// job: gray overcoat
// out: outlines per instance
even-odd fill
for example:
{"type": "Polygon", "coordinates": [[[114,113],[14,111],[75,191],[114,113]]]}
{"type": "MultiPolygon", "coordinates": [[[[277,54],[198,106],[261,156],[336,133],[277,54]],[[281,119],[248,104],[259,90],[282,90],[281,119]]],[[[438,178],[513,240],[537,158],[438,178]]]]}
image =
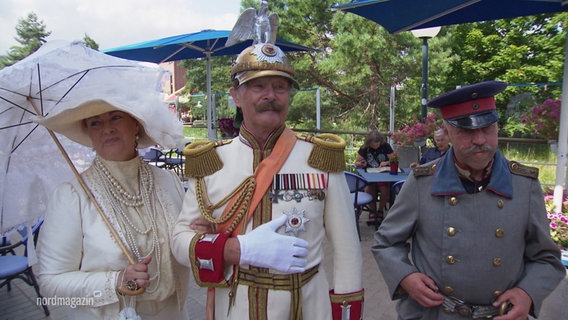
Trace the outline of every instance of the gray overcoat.
{"type": "Polygon", "coordinates": [[[559,260],[559,249],[551,239],[541,186],[538,179],[527,174],[522,165],[510,162],[497,152],[494,159],[489,183],[478,192],[467,194],[458,176],[453,157],[452,148],[442,158],[427,165],[431,170],[420,169],[411,174],[404,184],[393,206],[375,235],[375,243],[371,249],[388,287],[392,299],[399,299],[397,310],[400,319],[464,319],[456,313],[447,314],[439,307],[427,309],[422,307],[407,295],[399,286],[402,279],[413,272],[422,272],[433,279],[442,293],[458,298],[472,305],[490,305],[500,293],[514,287],[519,287],[529,294],[533,301],[531,315],[538,315],[543,301],[565,276],[566,270],[559,260]]]}

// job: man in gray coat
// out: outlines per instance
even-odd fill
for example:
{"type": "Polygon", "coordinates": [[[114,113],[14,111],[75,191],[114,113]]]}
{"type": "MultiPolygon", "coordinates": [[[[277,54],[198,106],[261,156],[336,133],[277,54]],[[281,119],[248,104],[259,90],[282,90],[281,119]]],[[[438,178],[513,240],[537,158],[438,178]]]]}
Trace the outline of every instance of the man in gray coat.
{"type": "Polygon", "coordinates": [[[497,81],[487,81],[448,92],[430,101],[428,106],[440,109],[452,147],[442,158],[416,168],[405,182],[396,202],[376,233],[372,250],[393,299],[399,299],[397,310],[400,319],[436,319],[493,318],[497,320],[526,319],[528,315],[537,316],[544,300],[565,276],[566,271],[559,258],[560,252],[550,236],[542,191],[538,178],[538,170],[506,159],[498,150],[498,117],[493,96],[504,90],[508,84],[497,81]]]}

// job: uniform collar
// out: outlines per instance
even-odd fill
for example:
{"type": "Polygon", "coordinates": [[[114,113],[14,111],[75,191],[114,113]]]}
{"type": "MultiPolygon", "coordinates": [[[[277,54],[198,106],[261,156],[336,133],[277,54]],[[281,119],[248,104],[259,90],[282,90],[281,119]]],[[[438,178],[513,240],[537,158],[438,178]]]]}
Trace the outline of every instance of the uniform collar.
{"type": "MultiPolygon", "coordinates": [[[[475,181],[471,176],[471,172],[463,167],[455,157],[455,154],[454,156],[454,160],[457,171],[460,176],[461,177],[473,182],[475,182],[475,181]]],[[[493,159],[492,159],[484,169],[483,172],[483,176],[481,180],[485,180],[486,179],[490,176],[493,163],[493,159]]]]}
{"type": "MultiPolygon", "coordinates": [[[[449,196],[467,193],[460,179],[458,171],[455,165],[453,153],[453,147],[451,147],[437,164],[430,193],[434,196],[449,196]]],[[[494,157],[490,175],[490,180],[486,188],[489,191],[507,198],[512,198],[513,193],[512,180],[512,174],[508,168],[507,161],[498,150],[494,157]]]]}
{"type": "Polygon", "coordinates": [[[266,142],[264,146],[260,146],[253,134],[247,129],[245,124],[243,123],[241,127],[239,138],[243,143],[254,149],[265,151],[266,150],[271,150],[274,146],[276,142],[284,130],[286,126],[284,125],[272,132],[266,142]]]}

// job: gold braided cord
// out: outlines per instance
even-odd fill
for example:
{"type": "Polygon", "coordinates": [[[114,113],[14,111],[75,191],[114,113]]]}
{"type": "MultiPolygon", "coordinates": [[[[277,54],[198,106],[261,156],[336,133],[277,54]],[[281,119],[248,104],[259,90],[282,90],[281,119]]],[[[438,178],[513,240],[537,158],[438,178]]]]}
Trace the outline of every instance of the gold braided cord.
{"type": "Polygon", "coordinates": [[[213,224],[221,224],[226,222],[236,214],[236,216],[229,227],[226,231],[231,232],[235,229],[238,223],[247,215],[254,191],[256,186],[256,182],[254,176],[250,176],[243,181],[229,194],[215,204],[211,203],[207,194],[204,178],[197,178],[196,185],[196,196],[199,208],[202,215],[207,221],[213,224]],[[217,219],[213,218],[213,211],[221,207],[236,196],[237,198],[233,205],[226,214],[217,219]]]}
{"type": "Polygon", "coordinates": [[[211,141],[195,141],[185,147],[183,150],[184,155],[189,157],[196,156],[211,150],[215,147],[215,143],[211,141]]]}
{"type": "Polygon", "coordinates": [[[342,150],[345,148],[346,144],[345,140],[339,136],[333,134],[323,133],[317,136],[313,136],[309,137],[307,141],[312,141],[316,144],[324,148],[329,149],[336,150],[340,149],[342,150]]]}
{"type": "Polygon", "coordinates": [[[344,151],[346,144],[345,140],[337,135],[324,133],[317,136],[309,136],[301,137],[301,139],[314,144],[314,146],[308,158],[308,164],[313,167],[328,172],[337,172],[345,170],[345,164],[344,151]]]}
{"type": "Polygon", "coordinates": [[[202,177],[210,175],[220,170],[223,166],[222,162],[214,148],[220,145],[232,142],[230,140],[222,143],[217,143],[210,141],[196,141],[186,146],[183,151],[186,158],[185,163],[185,175],[189,177],[202,177]]]}

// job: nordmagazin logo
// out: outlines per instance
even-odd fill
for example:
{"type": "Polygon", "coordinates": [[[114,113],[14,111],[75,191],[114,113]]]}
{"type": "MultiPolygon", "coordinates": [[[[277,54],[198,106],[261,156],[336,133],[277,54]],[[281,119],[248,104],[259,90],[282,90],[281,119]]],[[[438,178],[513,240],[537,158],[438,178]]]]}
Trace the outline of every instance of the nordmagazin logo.
{"type": "Polygon", "coordinates": [[[102,292],[98,291],[93,293],[93,297],[61,297],[57,296],[36,298],[36,305],[41,306],[67,306],[71,308],[75,308],[78,306],[94,306],[94,297],[99,297],[100,297],[101,293],[102,292]]]}

